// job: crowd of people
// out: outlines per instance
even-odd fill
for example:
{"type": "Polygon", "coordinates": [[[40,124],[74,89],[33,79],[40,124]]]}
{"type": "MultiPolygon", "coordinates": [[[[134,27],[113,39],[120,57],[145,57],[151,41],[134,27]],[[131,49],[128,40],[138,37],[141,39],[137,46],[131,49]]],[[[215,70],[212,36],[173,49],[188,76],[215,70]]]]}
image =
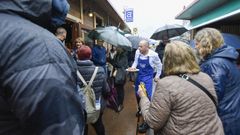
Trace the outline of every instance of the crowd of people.
{"type": "Polygon", "coordinates": [[[43,1],[39,2],[33,1],[16,1],[0,1],[0,20],[1,35],[0,48],[1,52],[0,56],[0,134],[19,135],[88,135],[88,129],[86,115],[85,96],[81,89],[84,84],[77,76],[77,70],[88,83],[96,67],[99,67],[92,85],[95,97],[99,104],[100,114],[96,122],[91,123],[98,135],[105,135],[105,130],[102,118],[106,104],[106,100],[110,93],[109,78],[112,79],[117,91],[118,113],[124,109],[124,86],[127,81],[127,74],[134,72],[138,73],[136,78],[130,76],[130,80],[135,82],[135,95],[139,108],[136,115],[142,115],[144,121],[138,128],[138,132],[145,133],[150,127],[154,130],[156,135],[176,135],[183,134],[191,135],[202,134],[207,135],[211,134],[218,135],[240,135],[240,71],[236,63],[239,55],[235,48],[226,45],[220,32],[213,28],[204,28],[196,33],[194,39],[196,43],[196,48],[192,48],[187,44],[181,41],[171,41],[166,37],[155,51],[151,50],[147,40],[140,40],[138,48],[134,52],[130,52],[120,47],[112,47],[109,53],[103,45],[103,40],[98,39],[96,44],[88,47],[80,37],[75,40],[75,48],[69,50],[65,45],[65,40],[68,32],[62,27],[58,27],[63,24],[69,8],[67,1],[43,1]],[[57,28],[55,33],[50,33],[49,26],[57,28]],[[153,86],[153,82],[157,83],[156,89],[153,86]],[[113,67],[109,70],[108,63],[113,67]],[[39,6],[43,8],[34,8],[39,6]]]}

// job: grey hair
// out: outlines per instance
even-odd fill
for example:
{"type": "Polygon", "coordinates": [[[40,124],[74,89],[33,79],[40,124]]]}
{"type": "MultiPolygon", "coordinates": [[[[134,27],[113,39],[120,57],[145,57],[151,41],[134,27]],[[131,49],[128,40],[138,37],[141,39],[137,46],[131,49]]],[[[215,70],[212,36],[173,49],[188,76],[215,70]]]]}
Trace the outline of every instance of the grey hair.
{"type": "Polygon", "coordinates": [[[144,38],[143,40],[139,41],[145,45],[149,46],[149,44],[150,46],[149,41],[145,40],[144,38]]]}
{"type": "Polygon", "coordinates": [[[61,35],[65,33],[67,33],[66,29],[62,27],[58,27],[60,28],[57,28],[55,35],[58,36],[56,35],[61,35]]]}

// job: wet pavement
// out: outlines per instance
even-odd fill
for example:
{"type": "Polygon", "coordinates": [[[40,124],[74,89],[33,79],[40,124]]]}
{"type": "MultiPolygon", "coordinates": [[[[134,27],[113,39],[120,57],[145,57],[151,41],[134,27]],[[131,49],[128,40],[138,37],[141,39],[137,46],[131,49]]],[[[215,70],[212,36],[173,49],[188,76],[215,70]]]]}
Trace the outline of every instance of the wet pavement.
{"type": "MultiPolygon", "coordinates": [[[[137,119],[137,117],[135,116],[137,109],[137,104],[133,87],[133,82],[130,82],[130,81],[126,83],[125,88],[124,109],[119,113],[117,113],[112,110],[108,108],[105,109],[103,116],[103,122],[105,126],[105,129],[106,135],[136,135],[137,119]]],[[[93,130],[92,126],[89,126],[89,128],[88,135],[96,135],[95,131],[93,130]]],[[[142,134],[138,133],[137,135],[144,135],[146,134],[142,134]]],[[[141,121],[141,119],[139,123],[140,125],[141,121]]]]}

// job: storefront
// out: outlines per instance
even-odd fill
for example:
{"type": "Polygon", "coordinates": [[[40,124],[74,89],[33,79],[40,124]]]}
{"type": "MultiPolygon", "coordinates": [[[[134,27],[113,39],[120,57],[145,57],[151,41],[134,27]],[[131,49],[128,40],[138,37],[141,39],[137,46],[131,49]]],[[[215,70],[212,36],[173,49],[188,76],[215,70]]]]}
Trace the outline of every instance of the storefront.
{"type": "Polygon", "coordinates": [[[87,36],[88,32],[99,26],[119,26],[121,30],[126,30],[130,31],[130,29],[125,23],[122,19],[107,0],[69,0],[70,6],[71,7],[68,16],[67,14],[66,22],[63,26],[67,31],[68,32],[66,41],[66,45],[70,48],[74,48],[74,42],[77,37],[81,37],[85,42],[94,42],[92,41],[87,36]]]}

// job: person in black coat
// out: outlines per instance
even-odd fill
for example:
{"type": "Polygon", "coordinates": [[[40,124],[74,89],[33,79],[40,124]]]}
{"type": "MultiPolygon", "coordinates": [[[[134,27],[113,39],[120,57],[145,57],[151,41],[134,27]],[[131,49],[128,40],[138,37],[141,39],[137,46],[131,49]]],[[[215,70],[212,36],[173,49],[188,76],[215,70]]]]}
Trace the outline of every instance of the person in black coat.
{"type": "MultiPolygon", "coordinates": [[[[107,82],[105,72],[103,68],[104,67],[99,66],[98,71],[92,85],[95,95],[97,101],[98,100],[100,99],[101,106],[101,110],[100,115],[97,121],[91,125],[94,127],[94,128],[97,134],[98,135],[105,135],[105,129],[102,121],[102,117],[104,109],[106,105],[105,99],[110,91],[107,82]]],[[[86,82],[88,83],[90,80],[96,67],[91,60],[90,60],[92,56],[92,52],[90,48],[88,46],[82,45],[82,47],[78,48],[77,53],[78,59],[77,61],[78,69],[80,73],[83,77],[86,82]]],[[[80,87],[83,87],[83,83],[79,80],[79,83],[80,87]]],[[[87,135],[87,129],[86,127],[85,134],[87,135]]]]}
{"type": "Polygon", "coordinates": [[[159,44],[156,48],[155,52],[157,52],[159,57],[162,62],[163,60],[164,52],[166,44],[169,43],[169,40],[167,36],[164,36],[162,41],[160,42],[159,43],[159,44]]]}
{"type": "Polygon", "coordinates": [[[127,52],[122,49],[123,48],[117,47],[117,52],[115,56],[112,64],[117,73],[116,74],[114,78],[115,85],[117,92],[118,96],[118,100],[119,104],[118,111],[121,111],[123,109],[124,93],[124,86],[126,82],[126,70],[128,67],[128,59],[127,52]]]}
{"type": "MultiPolygon", "coordinates": [[[[163,58],[166,44],[170,42],[168,38],[169,37],[164,36],[163,39],[163,41],[158,43],[160,44],[156,47],[155,52],[159,54],[158,55],[161,61],[163,61],[163,58]]],[[[163,78],[164,77],[164,73],[162,70],[162,75],[161,73],[160,78],[163,78]]]]}
{"type": "MultiPolygon", "coordinates": [[[[132,50],[127,52],[129,53],[127,54],[128,58],[128,67],[129,67],[133,64],[135,57],[135,53],[137,49],[132,48],[132,50]]],[[[135,80],[135,74],[133,72],[129,72],[128,74],[129,80],[130,81],[134,82],[135,80]]]]}

